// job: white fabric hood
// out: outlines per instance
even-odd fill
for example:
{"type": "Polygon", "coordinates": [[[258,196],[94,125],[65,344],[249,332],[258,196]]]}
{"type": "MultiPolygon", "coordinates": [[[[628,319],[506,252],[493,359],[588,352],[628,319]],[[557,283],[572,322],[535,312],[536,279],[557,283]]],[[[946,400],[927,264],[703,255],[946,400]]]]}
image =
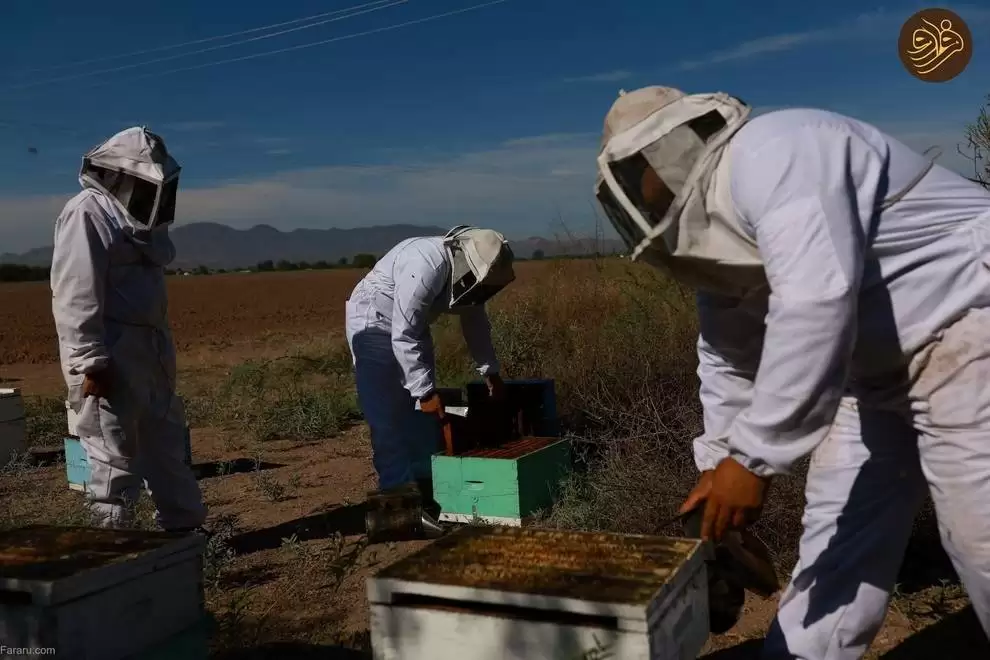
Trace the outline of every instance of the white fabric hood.
{"type": "Polygon", "coordinates": [[[462,225],[452,229],[443,237],[445,246],[449,250],[452,260],[450,291],[450,307],[482,304],[514,280],[513,260],[514,256],[504,236],[493,230],[462,225]]]}
{"type": "Polygon", "coordinates": [[[144,127],[133,127],[121,131],[84,155],[79,177],[82,188],[92,188],[102,191],[116,202],[127,225],[135,232],[142,232],[170,224],[174,221],[175,202],[180,166],[168,152],[164,140],[144,127]]]}
{"type": "Polygon", "coordinates": [[[755,243],[740,227],[733,213],[722,158],[729,140],[748,120],[750,107],[725,93],[688,95],[674,88],[654,86],[620,94],[605,118],[601,147],[597,162],[596,196],[611,222],[631,251],[633,260],[641,259],[666,271],[679,280],[706,289],[732,293],[763,283],[762,266],[755,243]],[[646,167],[651,167],[675,197],[661,218],[643,205],[639,178],[646,167]]]}

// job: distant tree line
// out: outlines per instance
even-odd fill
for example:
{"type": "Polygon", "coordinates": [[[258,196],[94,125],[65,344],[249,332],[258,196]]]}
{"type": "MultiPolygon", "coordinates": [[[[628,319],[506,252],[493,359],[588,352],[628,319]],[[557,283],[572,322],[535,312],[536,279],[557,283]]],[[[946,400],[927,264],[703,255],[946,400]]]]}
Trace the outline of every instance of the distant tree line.
{"type": "MultiPolygon", "coordinates": [[[[211,268],[201,265],[193,268],[173,269],[166,269],[166,274],[171,275],[183,274],[198,275],[221,274],[229,272],[265,272],[340,269],[344,268],[371,269],[379,259],[375,254],[361,253],[350,259],[343,257],[334,262],[324,260],[292,262],[287,260],[268,260],[258,263],[253,267],[229,269],[219,268],[211,268]]],[[[50,267],[19,265],[21,264],[0,264],[0,282],[22,282],[47,280],[50,276],[50,267]]],[[[565,255],[546,257],[544,251],[537,249],[532,253],[531,260],[554,259],[581,259],[599,255],[565,255]]],[[[517,261],[527,261],[527,259],[517,257],[517,261]]]]}
{"type": "MultiPolygon", "coordinates": [[[[165,271],[170,275],[187,273],[193,275],[223,274],[229,272],[276,272],[310,270],[343,269],[347,268],[360,269],[370,269],[378,262],[378,256],[371,254],[363,253],[355,255],[352,259],[342,258],[333,263],[323,260],[312,262],[303,261],[293,262],[286,260],[268,260],[260,262],[253,267],[234,269],[213,269],[203,266],[193,268],[165,271]]],[[[536,249],[529,258],[516,257],[515,261],[544,260],[567,260],[594,258],[611,256],[603,254],[557,255],[547,257],[543,250],[536,249]]]]}
{"type": "Polygon", "coordinates": [[[16,282],[39,281],[50,279],[50,267],[36,266],[30,266],[18,264],[0,264],[0,282],[16,282]]]}
{"type": "Polygon", "coordinates": [[[229,272],[264,272],[335,269],[348,268],[372,268],[377,261],[377,257],[371,254],[361,253],[350,259],[343,257],[334,262],[323,260],[311,262],[304,261],[294,262],[286,260],[268,260],[260,262],[252,267],[228,269],[219,268],[213,269],[201,265],[194,268],[182,269],[166,269],[168,275],[181,274],[203,275],[212,274],[221,274],[229,272]]]}

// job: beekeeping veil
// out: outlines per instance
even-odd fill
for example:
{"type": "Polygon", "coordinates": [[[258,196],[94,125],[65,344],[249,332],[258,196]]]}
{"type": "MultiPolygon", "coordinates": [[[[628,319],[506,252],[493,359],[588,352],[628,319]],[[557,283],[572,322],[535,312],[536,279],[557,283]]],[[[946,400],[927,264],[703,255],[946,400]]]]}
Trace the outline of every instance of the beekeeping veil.
{"type": "Polygon", "coordinates": [[[461,225],[450,230],[443,238],[452,258],[450,289],[450,306],[454,307],[483,304],[515,279],[513,268],[513,254],[504,236],[496,231],[461,225]]]}
{"type": "Polygon", "coordinates": [[[609,220],[632,253],[630,258],[650,263],[686,283],[707,289],[735,294],[765,281],[755,242],[741,230],[733,214],[731,200],[726,204],[727,186],[723,187],[721,200],[714,198],[712,183],[729,139],[747,122],[750,107],[725,93],[687,95],[674,88],[654,86],[620,94],[607,114],[597,164],[596,196],[609,220]],[[672,194],[672,200],[663,213],[645,204],[641,183],[647,168],[651,168],[672,194]]]}
{"type": "Polygon", "coordinates": [[[121,228],[133,235],[145,233],[153,229],[169,225],[174,221],[180,166],[169,154],[162,138],[143,127],[132,127],[118,133],[84,155],[79,178],[82,186],[95,188],[107,194],[116,204],[128,226],[121,228]]]}

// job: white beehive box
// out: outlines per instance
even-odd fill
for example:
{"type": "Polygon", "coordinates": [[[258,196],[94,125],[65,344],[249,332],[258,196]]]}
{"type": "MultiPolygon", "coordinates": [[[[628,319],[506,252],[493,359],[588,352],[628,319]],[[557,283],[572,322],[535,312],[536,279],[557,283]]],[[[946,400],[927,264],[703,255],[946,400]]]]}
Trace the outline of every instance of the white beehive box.
{"type": "Polygon", "coordinates": [[[25,411],[21,394],[19,388],[0,388],[0,466],[8,464],[14,456],[27,452],[26,426],[25,411]]]}
{"type": "Polygon", "coordinates": [[[708,638],[708,606],[705,564],[707,546],[698,540],[544,530],[531,528],[468,526],[442,538],[413,555],[381,571],[368,582],[374,660],[560,660],[607,658],[626,660],[694,660],[708,638]]]}
{"type": "Polygon", "coordinates": [[[203,536],[129,530],[116,530],[75,527],[33,526],[0,533],[0,639],[7,648],[56,648],[58,656],[80,660],[116,660],[141,656],[203,620],[205,613],[202,579],[202,557],[206,542],[203,536]]]}

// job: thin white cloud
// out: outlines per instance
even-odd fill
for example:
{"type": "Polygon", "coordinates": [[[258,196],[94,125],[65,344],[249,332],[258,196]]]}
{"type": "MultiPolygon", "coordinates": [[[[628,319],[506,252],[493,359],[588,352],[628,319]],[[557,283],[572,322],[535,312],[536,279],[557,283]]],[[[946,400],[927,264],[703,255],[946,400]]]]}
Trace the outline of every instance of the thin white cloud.
{"type": "Polygon", "coordinates": [[[250,140],[260,145],[274,146],[287,144],[290,140],[289,138],[273,136],[256,136],[250,140]]]}
{"type": "MultiPolygon", "coordinates": [[[[242,228],[266,223],[281,229],[367,226],[402,223],[431,225],[484,224],[500,229],[511,235],[547,234],[558,210],[576,233],[590,233],[595,219],[590,206],[593,164],[598,137],[592,134],[530,136],[504,143],[492,149],[427,161],[406,160],[384,165],[345,165],[287,171],[260,178],[219,182],[209,187],[183,188],[176,209],[181,223],[215,221],[242,228]]],[[[62,196],[0,197],[0,252],[20,252],[50,243],[52,222],[64,203],[75,191],[69,190],[62,196]]]]}
{"type": "MultiPolygon", "coordinates": [[[[598,135],[591,133],[526,136],[485,150],[428,160],[407,158],[380,165],[341,165],[286,171],[263,177],[223,181],[205,187],[183,187],[178,204],[180,223],[214,221],[242,229],[265,223],[281,229],[347,227],[402,223],[446,226],[467,223],[491,226],[511,236],[549,235],[560,228],[554,225],[558,211],[572,233],[591,235],[596,225],[591,192],[598,135]]],[[[58,195],[23,197],[0,197],[0,252],[20,252],[50,243],[53,220],[74,190],[58,195]]],[[[972,165],[956,152],[956,145],[964,142],[963,126],[943,121],[921,122],[878,121],[877,125],[919,151],[934,145],[943,148],[939,163],[970,176],[972,165]]]]}
{"type": "Polygon", "coordinates": [[[168,131],[179,132],[199,132],[212,130],[226,126],[225,122],[219,121],[185,121],[166,123],[163,128],[168,131]]]}
{"type": "Polygon", "coordinates": [[[888,122],[875,122],[877,127],[895,137],[914,150],[921,152],[933,148],[937,151],[929,154],[933,156],[940,152],[936,163],[969,177],[973,176],[974,164],[971,158],[972,154],[967,151],[966,126],[961,122],[957,125],[934,125],[920,121],[892,121],[888,122]]]}
{"type": "MultiPolygon", "coordinates": [[[[713,52],[703,56],[682,61],[674,65],[674,69],[681,71],[694,70],[728,62],[743,60],[768,54],[782,52],[809,45],[874,36],[878,34],[896,35],[904,21],[909,17],[911,12],[893,12],[886,10],[879,10],[859,15],[852,19],[830,27],[771,35],[748,40],[731,47],[713,52]]],[[[973,32],[975,27],[990,22],[990,10],[981,7],[965,6],[954,7],[950,5],[944,7],[955,11],[965,20],[973,32]]]]}
{"type": "Polygon", "coordinates": [[[626,70],[615,70],[582,76],[563,78],[564,82],[573,83],[600,83],[617,82],[629,79],[634,76],[633,72],[626,70]]]}

